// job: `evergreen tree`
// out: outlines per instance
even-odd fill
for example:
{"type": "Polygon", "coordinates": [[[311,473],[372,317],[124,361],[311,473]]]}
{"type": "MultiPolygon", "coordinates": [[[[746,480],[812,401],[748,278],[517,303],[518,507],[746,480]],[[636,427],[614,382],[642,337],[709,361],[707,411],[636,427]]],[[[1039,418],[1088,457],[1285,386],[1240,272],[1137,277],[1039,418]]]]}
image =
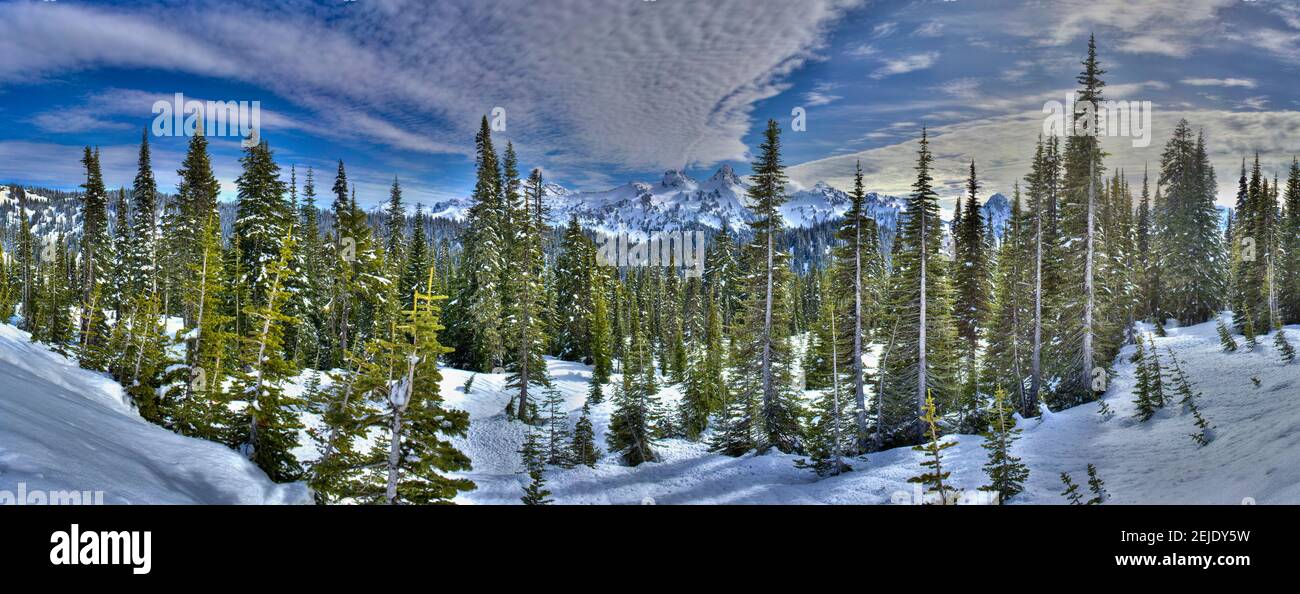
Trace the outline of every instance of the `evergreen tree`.
{"type": "Polygon", "coordinates": [[[252,306],[244,312],[252,324],[247,335],[240,338],[240,361],[243,367],[235,371],[234,395],[246,403],[241,415],[242,428],[235,431],[232,436],[243,453],[266,472],[271,479],[279,482],[295,480],[302,471],[292,451],[298,444],[297,430],[302,427],[298,417],[298,400],[283,393],[283,382],[294,373],[292,366],[283,358],[281,346],[283,325],[293,321],[281,312],[288,295],[283,284],[294,249],[291,230],[286,227],[284,236],[278,241],[279,255],[258,274],[264,278],[265,302],[252,306]]]}
{"type": "Polygon", "coordinates": [[[1132,358],[1135,368],[1135,375],[1136,383],[1134,389],[1136,417],[1139,421],[1145,421],[1151,418],[1158,406],[1158,400],[1154,393],[1154,379],[1152,375],[1152,368],[1144,342],[1140,337],[1135,346],[1135,352],[1132,358]]]}
{"type": "Polygon", "coordinates": [[[1236,341],[1222,319],[1216,316],[1216,328],[1224,352],[1235,352],[1238,348],[1236,341]]]}
{"type": "Polygon", "coordinates": [[[545,453],[541,448],[539,432],[534,428],[530,428],[524,443],[519,451],[524,468],[529,477],[529,484],[525,486],[524,496],[520,500],[526,505],[545,505],[553,502],[549,497],[551,492],[545,489],[545,453]]]}
{"type": "Polygon", "coordinates": [[[998,493],[999,503],[1003,503],[1022,491],[1024,482],[1028,478],[1029,470],[1018,458],[1011,455],[1010,450],[1022,431],[1015,427],[1014,411],[1007,400],[1007,396],[1002,387],[994,388],[993,408],[991,412],[992,418],[982,446],[988,454],[988,460],[983,467],[989,478],[990,484],[980,489],[998,493]]]}
{"type": "Polygon", "coordinates": [[[988,312],[987,298],[991,291],[988,274],[988,261],[984,236],[984,222],[977,196],[979,186],[975,163],[972,159],[966,184],[967,193],[964,211],[954,235],[955,251],[953,282],[955,291],[954,312],[953,316],[959,338],[963,341],[964,360],[962,364],[964,378],[962,415],[977,413],[974,409],[978,396],[976,363],[981,339],[984,333],[980,326],[988,312]]]}
{"type": "Polygon", "coordinates": [[[1158,318],[1163,319],[1166,312],[1185,326],[1207,321],[1221,305],[1219,297],[1225,290],[1223,252],[1219,230],[1219,217],[1216,206],[1216,185],[1213,171],[1205,151],[1203,139],[1194,137],[1187,121],[1180,120],[1162,155],[1160,179],[1164,199],[1154,213],[1156,264],[1159,268],[1161,313],[1158,318]]]}
{"type": "Polygon", "coordinates": [[[940,256],[942,234],[937,195],[932,186],[931,166],[932,161],[927,134],[923,129],[918,154],[917,179],[905,205],[906,218],[895,240],[896,249],[889,301],[890,314],[896,324],[897,341],[883,367],[886,376],[883,399],[885,425],[877,429],[884,432],[888,442],[916,443],[925,437],[924,424],[915,420],[926,415],[926,400],[935,392],[947,410],[955,404],[956,396],[954,371],[956,338],[950,316],[952,309],[947,263],[940,256]]]}
{"type": "Polygon", "coordinates": [[[591,327],[594,304],[596,262],[594,244],[583,233],[575,213],[569,221],[565,229],[555,263],[556,294],[558,302],[564,304],[556,330],[559,357],[567,360],[588,361],[593,358],[591,327]]]}
{"type": "Polygon", "coordinates": [[[599,384],[608,383],[612,370],[612,347],[613,340],[607,301],[603,287],[591,287],[592,301],[592,309],[588,325],[590,329],[590,341],[594,381],[599,384]]]}
{"type": "Polygon", "coordinates": [[[653,423],[658,391],[653,362],[653,354],[646,338],[646,334],[635,309],[631,309],[629,326],[631,334],[624,368],[622,385],[616,390],[613,399],[614,408],[606,438],[610,452],[620,454],[627,465],[635,466],[645,462],[658,460],[654,447],[653,423]]]}
{"type": "Polygon", "coordinates": [[[1068,473],[1063,472],[1059,475],[1066,488],[1061,494],[1069,500],[1070,504],[1075,505],[1083,505],[1082,495],[1079,491],[1079,487],[1072,479],[1068,473]]]}
{"type": "Polygon", "coordinates": [[[751,224],[756,236],[747,253],[751,266],[746,281],[747,297],[738,323],[741,327],[733,338],[739,345],[739,356],[732,359],[736,381],[733,391],[756,393],[759,399],[757,434],[759,451],[772,447],[787,453],[800,450],[797,403],[791,393],[791,372],[792,356],[789,345],[789,310],[787,304],[790,272],[786,263],[787,255],[775,244],[782,226],[779,208],[785,200],[784,190],[786,179],[780,156],[780,128],[775,120],[769,120],[758,158],[753,163],[753,183],[748,190],[755,218],[751,224]]]}
{"type": "MultiPolygon", "coordinates": [[[[589,398],[584,404],[581,415],[575,426],[570,447],[570,456],[575,463],[594,468],[602,453],[596,444],[594,431],[590,416],[590,407],[592,403],[589,398]]],[[[599,384],[592,384],[598,390],[599,384]]]]}
{"type": "MultiPolygon", "coordinates": [[[[410,241],[397,253],[405,253],[405,267],[400,276],[399,287],[399,296],[403,303],[409,303],[417,292],[431,292],[437,288],[419,286],[432,264],[432,259],[428,253],[428,249],[424,226],[424,216],[422,210],[422,206],[417,204],[412,224],[413,228],[410,241]]],[[[394,252],[389,251],[390,259],[394,252]]],[[[398,229],[389,232],[398,233],[398,229]]]]}
{"type": "MultiPolygon", "coordinates": [[[[82,236],[80,248],[82,264],[81,287],[82,291],[81,300],[82,307],[79,334],[83,349],[93,345],[86,342],[91,338],[106,335],[102,328],[91,327],[97,317],[89,304],[95,287],[101,282],[108,265],[107,258],[109,247],[107,211],[107,195],[102,176],[98,149],[93,152],[86,146],[82,161],[86,171],[86,181],[83,185],[83,213],[82,236]]],[[[24,225],[28,224],[24,213],[24,225]]],[[[28,254],[30,254],[30,242],[28,242],[28,254]]]]}
{"type": "Polygon", "coordinates": [[[847,358],[846,370],[850,375],[849,381],[853,396],[856,444],[853,450],[866,452],[868,444],[867,406],[865,388],[868,381],[863,363],[863,349],[870,336],[875,315],[875,306],[882,297],[880,287],[884,274],[884,264],[880,251],[877,225],[866,210],[866,197],[861,166],[859,161],[855,166],[854,182],[848,208],[836,236],[842,243],[836,248],[835,297],[846,304],[841,331],[850,336],[842,355],[847,358]]]}
{"type": "Polygon", "coordinates": [[[946,505],[956,502],[956,494],[954,489],[944,483],[950,473],[943,470],[942,463],[943,451],[956,445],[956,441],[940,442],[938,432],[938,418],[933,396],[927,395],[921,419],[927,428],[928,440],[926,444],[913,446],[913,450],[924,453],[927,458],[920,464],[928,470],[917,476],[908,479],[908,483],[917,483],[928,489],[926,495],[935,494],[939,504],[946,505]]]}
{"type": "MultiPolygon", "coordinates": [[[[407,261],[404,251],[407,246],[404,237],[404,230],[406,222],[406,214],[405,207],[402,201],[402,193],[399,181],[395,176],[390,191],[390,197],[385,209],[385,254],[390,265],[390,274],[394,277],[400,277],[402,270],[402,263],[407,261]]],[[[417,217],[414,227],[420,228],[421,224],[417,217]]],[[[419,243],[420,249],[424,249],[423,241],[419,243]]],[[[404,297],[412,296],[404,293],[404,297]]]]}
{"type": "Polygon", "coordinates": [[[448,330],[454,352],[451,361],[460,367],[480,371],[489,371],[505,362],[506,355],[505,342],[500,324],[503,316],[502,278],[509,249],[504,220],[505,206],[501,172],[491,138],[491,132],[485,115],[476,139],[476,183],[472,196],[474,204],[468,211],[461,240],[462,250],[459,292],[449,312],[449,319],[455,324],[448,330]]]}
{"type": "Polygon", "coordinates": [[[540,209],[544,188],[541,171],[535,168],[528,179],[527,194],[522,202],[516,239],[511,246],[512,277],[510,283],[512,298],[505,326],[514,351],[507,367],[510,373],[506,386],[518,389],[516,418],[532,423],[532,417],[529,386],[550,387],[551,381],[543,358],[548,341],[545,334],[544,299],[544,272],[545,262],[542,243],[544,225],[543,214],[540,209]]]}
{"type": "Polygon", "coordinates": [[[287,187],[279,176],[279,169],[266,142],[246,148],[240,160],[243,170],[237,181],[237,212],[232,233],[239,237],[242,279],[238,279],[248,288],[251,306],[264,307],[270,302],[268,298],[270,278],[266,272],[282,251],[283,244],[291,236],[288,232],[292,223],[289,213],[289,204],[285,197],[287,187]]]}
{"type": "Polygon", "coordinates": [[[1094,496],[1087,501],[1086,505],[1095,505],[1103,503],[1108,496],[1104,488],[1104,483],[1099,477],[1095,466],[1090,463],[1087,467],[1088,482],[1090,490],[1094,496]]]}
{"type": "Polygon", "coordinates": [[[125,290],[127,295],[135,295],[156,290],[157,286],[156,269],[155,237],[156,233],[157,189],[152,170],[147,130],[143,133],[139,150],[138,169],[131,192],[132,211],[131,232],[126,253],[123,258],[126,277],[125,290]]]}
{"type": "Polygon", "coordinates": [[[545,454],[545,459],[548,464],[569,467],[573,465],[570,458],[571,448],[571,437],[567,422],[568,414],[564,407],[564,399],[558,389],[551,387],[545,390],[545,397],[540,406],[545,412],[546,449],[545,454]]]}
{"type": "Polygon", "coordinates": [[[710,418],[721,411],[727,398],[727,388],[723,373],[725,363],[721,315],[715,296],[710,292],[707,304],[707,317],[705,334],[702,342],[693,349],[689,372],[681,405],[681,423],[687,439],[697,440],[708,427],[710,418]]]}

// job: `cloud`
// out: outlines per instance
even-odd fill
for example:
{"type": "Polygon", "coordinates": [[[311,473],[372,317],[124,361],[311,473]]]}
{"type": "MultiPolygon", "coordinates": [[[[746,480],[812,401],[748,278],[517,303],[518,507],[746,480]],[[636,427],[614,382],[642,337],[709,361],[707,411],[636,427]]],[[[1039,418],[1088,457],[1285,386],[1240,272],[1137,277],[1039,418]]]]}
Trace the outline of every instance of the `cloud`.
{"type": "Polygon", "coordinates": [[[871,35],[875,38],[884,38],[889,36],[896,32],[898,28],[898,22],[887,21],[879,24],[873,27],[871,35]]]}
{"type": "Polygon", "coordinates": [[[844,53],[849,56],[860,58],[872,57],[879,53],[879,50],[870,44],[866,43],[859,43],[847,48],[844,53]]]}
{"type": "MultiPolygon", "coordinates": [[[[1217,173],[1219,204],[1232,204],[1236,188],[1236,172],[1242,156],[1258,150],[1268,167],[1283,168],[1300,149],[1300,111],[1240,112],[1217,110],[1154,110],[1151,144],[1147,148],[1133,147],[1131,137],[1102,137],[1102,147],[1108,154],[1105,163],[1108,174],[1120,168],[1138,186],[1144,165],[1156,172],[1164,144],[1179,119],[1187,119],[1194,128],[1205,132],[1209,155],[1217,173]]],[[[936,156],[933,174],[945,204],[960,195],[969,159],[976,159],[987,195],[998,191],[1009,195],[1014,182],[1021,181],[1028,172],[1035,142],[1042,129],[1043,115],[1032,111],[966,121],[930,128],[931,147],[936,156]]],[[[802,163],[787,168],[791,179],[807,187],[824,180],[841,189],[851,187],[854,162],[861,159],[869,190],[899,195],[907,195],[914,180],[917,130],[898,143],[802,163]]]]}
{"type": "Polygon", "coordinates": [[[886,60],[883,66],[872,73],[870,77],[874,79],[879,79],[894,75],[925,69],[933,65],[939,56],[939,52],[933,51],[916,54],[913,54],[896,59],[886,60]]]}
{"type": "Polygon", "coordinates": [[[1193,86],[1243,87],[1244,88],[1255,88],[1257,85],[1253,79],[1239,78],[1225,78],[1221,79],[1211,78],[1185,78],[1181,80],[1182,84],[1193,86]]]}
{"type": "Polygon", "coordinates": [[[935,88],[937,90],[951,96],[962,98],[973,98],[979,89],[981,82],[977,79],[967,77],[948,81],[935,88]]]}
{"type": "Polygon", "coordinates": [[[922,37],[940,37],[943,33],[943,24],[937,21],[929,21],[916,28],[911,35],[922,37]]]}
{"type": "MultiPolygon", "coordinates": [[[[522,155],[554,170],[573,169],[573,163],[608,163],[617,168],[682,167],[744,157],[754,104],[786,89],[784,78],[822,50],[828,29],[861,0],[661,2],[647,3],[618,0],[561,0],[507,5],[466,0],[389,0],[324,7],[299,0],[277,4],[243,1],[178,3],[160,11],[122,7],[107,9],[64,3],[13,3],[0,5],[0,82],[30,82],[101,68],[145,69],[184,73],[248,84],[269,95],[233,99],[283,99],[307,112],[301,125],[336,130],[336,135],[421,153],[465,153],[481,116],[499,105],[508,111],[506,138],[514,140],[522,155]]],[[[57,115],[37,122],[58,129],[57,115]]],[[[104,126],[106,121],[90,118],[83,123],[104,126]]]]}
{"type": "Polygon", "coordinates": [[[1254,96],[1242,100],[1236,104],[1239,109],[1254,110],[1261,110],[1265,109],[1269,101],[1265,96],[1254,96]]]}

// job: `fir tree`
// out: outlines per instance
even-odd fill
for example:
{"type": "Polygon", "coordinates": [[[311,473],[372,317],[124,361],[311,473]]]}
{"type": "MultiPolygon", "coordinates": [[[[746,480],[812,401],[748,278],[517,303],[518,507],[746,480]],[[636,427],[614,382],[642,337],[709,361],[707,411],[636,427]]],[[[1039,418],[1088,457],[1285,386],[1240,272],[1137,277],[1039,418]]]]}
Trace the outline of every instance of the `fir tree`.
{"type": "Polygon", "coordinates": [[[1235,339],[1221,318],[1216,316],[1216,328],[1221,344],[1223,352],[1234,352],[1239,348],[1235,339]]]}
{"type": "Polygon", "coordinates": [[[696,440],[705,432],[712,417],[721,412],[727,397],[727,388],[723,373],[725,363],[721,314],[714,296],[711,292],[707,304],[707,317],[705,334],[702,343],[694,349],[681,406],[681,423],[687,439],[696,440]]]}
{"type": "Polygon", "coordinates": [[[1284,328],[1278,327],[1274,336],[1274,344],[1278,350],[1284,364],[1288,364],[1292,362],[1296,359],[1296,350],[1286,337],[1286,333],[1284,328]]]}
{"type": "Polygon", "coordinates": [[[541,404],[541,408],[545,411],[545,420],[546,442],[545,459],[548,464],[569,467],[573,465],[570,456],[571,451],[570,434],[567,421],[568,415],[564,407],[564,399],[558,389],[552,387],[545,390],[545,397],[541,404]]]}
{"type": "Polygon", "coordinates": [[[775,120],[769,120],[758,156],[753,165],[753,183],[748,191],[756,219],[751,224],[756,236],[746,253],[751,266],[746,282],[748,295],[738,324],[742,327],[734,337],[740,354],[732,359],[737,384],[732,391],[754,393],[759,397],[758,423],[755,427],[758,450],[773,447],[787,453],[801,450],[797,405],[791,393],[791,355],[789,341],[788,276],[787,256],[775,243],[782,226],[779,208],[785,201],[784,189],[786,178],[780,156],[780,128],[775,120]]]}
{"type": "Polygon", "coordinates": [[[296,399],[286,396],[283,391],[283,381],[292,375],[294,369],[282,356],[281,346],[283,325],[293,321],[281,312],[287,296],[283,284],[293,252],[292,232],[285,228],[285,236],[279,240],[279,255],[258,274],[265,277],[265,302],[251,307],[245,312],[252,324],[250,332],[240,340],[240,360],[245,367],[235,372],[234,395],[247,402],[241,415],[244,429],[236,431],[232,437],[246,456],[264,470],[271,479],[279,482],[295,480],[302,470],[292,452],[298,443],[297,432],[300,427],[296,399]]]}
{"type": "Polygon", "coordinates": [[[590,334],[590,341],[594,381],[599,384],[608,383],[612,372],[613,342],[612,330],[610,324],[608,304],[603,287],[592,287],[592,309],[589,322],[590,334]]]}
{"type": "MultiPolygon", "coordinates": [[[[585,465],[593,468],[603,453],[596,444],[594,431],[590,416],[591,399],[589,398],[584,404],[581,415],[575,425],[570,450],[571,459],[576,463],[585,465]]],[[[594,389],[599,390],[599,384],[593,384],[594,389]]]]}
{"type": "Polygon", "coordinates": [[[856,451],[866,451],[868,446],[867,406],[865,388],[868,381],[862,360],[864,346],[870,337],[875,304],[881,299],[880,283],[884,276],[884,265],[880,252],[877,224],[867,213],[865,191],[861,166],[859,161],[855,165],[854,183],[849,206],[837,234],[842,243],[836,250],[835,258],[836,298],[846,304],[845,323],[841,324],[841,330],[850,336],[842,355],[847,358],[846,370],[850,375],[849,380],[853,395],[856,451]]]}
{"type": "Polygon", "coordinates": [[[976,412],[974,408],[977,401],[977,382],[976,361],[983,332],[980,326],[988,312],[987,298],[991,291],[988,275],[988,260],[984,238],[984,222],[977,196],[979,187],[975,163],[972,159],[966,184],[967,194],[963,215],[954,236],[955,248],[954,274],[955,304],[953,317],[959,338],[963,341],[965,385],[962,389],[964,403],[962,407],[962,415],[970,415],[976,412]]]}
{"type": "Polygon", "coordinates": [[[1158,406],[1158,399],[1154,392],[1155,390],[1154,384],[1155,380],[1152,376],[1152,367],[1144,341],[1139,339],[1136,344],[1132,361],[1135,366],[1135,372],[1136,384],[1134,389],[1136,416],[1139,421],[1145,421],[1151,418],[1158,406]]]}
{"type": "Polygon", "coordinates": [[[629,326],[631,333],[623,375],[622,385],[616,390],[613,399],[614,409],[606,437],[610,452],[620,454],[627,465],[635,466],[644,462],[658,460],[653,448],[654,437],[652,429],[656,404],[657,387],[653,362],[653,355],[635,309],[631,309],[629,326]]]}
{"type": "Polygon", "coordinates": [[[123,258],[126,276],[125,289],[127,295],[136,295],[157,289],[155,242],[156,229],[157,189],[152,170],[147,130],[143,133],[139,150],[138,169],[131,192],[132,205],[131,209],[132,215],[130,240],[123,258]]]}
{"type": "Polygon", "coordinates": [[[501,171],[493,145],[488,120],[484,115],[476,141],[476,183],[472,196],[474,204],[468,211],[461,241],[462,251],[459,292],[449,312],[449,318],[454,325],[449,329],[449,338],[454,349],[452,360],[457,366],[478,371],[489,371],[505,362],[506,354],[505,342],[501,325],[503,303],[502,280],[509,249],[504,220],[506,209],[501,171]]]}
{"type": "MultiPolygon", "coordinates": [[[[91,338],[106,335],[102,328],[92,328],[96,316],[88,305],[94,289],[102,280],[107,267],[109,245],[107,211],[107,195],[102,176],[98,149],[93,152],[86,146],[82,161],[86,171],[86,181],[83,185],[83,217],[81,247],[81,299],[82,307],[79,334],[83,349],[92,345],[85,342],[91,338]]],[[[24,213],[24,226],[28,222],[24,213]]],[[[31,248],[28,241],[28,255],[31,248]]]]}
{"type": "Polygon", "coordinates": [[[923,413],[920,418],[927,428],[928,440],[926,444],[913,446],[913,450],[924,453],[927,459],[920,463],[927,471],[918,476],[909,478],[907,482],[920,484],[928,489],[926,494],[936,494],[939,504],[946,505],[957,502],[955,490],[944,484],[950,473],[943,470],[942,463],[942,451],[956,445],[956,441],[940,442],[938,432],[938,417],[932,395],[927,395],[923,413]]]}
{"type": "Polygon", "coordinates": [[[583,233],[575,213],[570,219],[564,231],[555,265],[555,282],[558,302],[564,304],[557,328],[556,342],[559,356],[566,360],[587,361],[594,357],[592,329],[595,291],[599,288],[594,282],[596,261],[594,243],[583,233]]]}
{"type": "Polygon", "coordinates": [[[988,454],[988,462],[983,466],[991,484],[980,488],[982,490],[999,493],[999,503],[1003,503],[1023,490],[1023,485],[1029,474],[1028,467],[1021,463],[1019,458],[1012,456],[1010,452],[1021,431],[1015,427],[1014,411],[1007,400],[1007,396],[1003,388],[999,387],[994,390],[992,418],[982,446],[988,454]]]}
{"type": "Polygon", "coordinates": [[[1095,505],[1103,503],[1108,496],[1104,488],[1104,483],[1097,474],[1096,468],[1093,464],[1089,463],[1086,470],[1088,478],[1089,489],[1093,493],[1093,497],[1086,502],[1087,505],[1095,505]]]}
{"type": "Polygon", "coordinates": [[[551,383],[543,357],[548,341],[545,334],[544,301],[545,290],[543,277],[545,264],[541,237],[544,225],[543,214],[540,209],[544,188],[541,171],[535,168],[528,180],[527,194],[521,206],[517,236],[511,247],[512,278],[510,282],[512,297],[505,326],[514,351],[507,367],[510,373],[506,387],[518,389],[516,417],[527,422],[532,422],[529,388],[533,386],[549,387],[551,383]]]}
{"type": "Polygon", "coordinates": [[[926,401],[934,392],[947,409],[955,404],[955,335],[950,318],[952,308],[947,264],[940,255],[942,233],[938,209],[938,197],[932,186],[931,164],[932,160],[927,134],[923,129],[918,153],[916,182],[905,206],[906,218],[895,241],[894,273],[891,277],[889,308],[897,323],[897,342],[883,368],[887,378],[884,387],[885,425],[877,430],[886,432],[887,440],[915,443],[925,438],[925,426],[914,420],[925,416],[926,401]]]}
{"type": "Polygon", "coordinates": [[[551,492],[545,489],[545,454],[542,450],[539,433],[535,428],[530,428],[523,444],[519,451],[524,468],[529,478],[529,483],[525,486],[524,495],[520,500],[526,505],[545,505],[553,502],[549,497],[551,492]]]}
{"type": "Polygon", "coordinates": [[[1080,493],[1078,485],[1074,482],[1068,473],[1063,472],[1059,474],[1061,479],[1066,488],[1061,495],[1067,498],[1071,505],[1083,505],[1082,494],[1080,493]]]}

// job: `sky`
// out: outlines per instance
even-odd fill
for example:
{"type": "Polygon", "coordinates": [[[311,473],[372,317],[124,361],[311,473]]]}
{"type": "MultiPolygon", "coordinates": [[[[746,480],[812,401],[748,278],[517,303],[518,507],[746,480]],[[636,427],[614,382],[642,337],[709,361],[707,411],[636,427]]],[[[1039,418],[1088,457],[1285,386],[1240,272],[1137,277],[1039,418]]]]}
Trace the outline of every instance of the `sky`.
{"type": "MultiPolygon", "coordinates": [[[[1157,168],[1161,148],[1180,118],[1204,132],[1218,176],[1220,204],[1232,204],[1241,159],[1258,151],[1266,172],[1284,177],[1300,141],[1300,0],[459,0],[251,1],[168,0],[107,2],[0,0],[0,182],[73,189],[85,179],[79,156],[84,145],[100,146],[106,183],[112,188],[131,184],[140,137],[154,122],[153,104],[182,92],[187,100],[261,102],[261,133],[283,168],[316,169],[318,187],[328,188],[341,158],[365,205],[381,203],[396,176],[409,203],[429,203],[468,194],[473,184],[473,140],[482,116],[500,108],[506,129],[493,134],[499,148],[513,142],[524,170],[540,166],[549,181],[578,190],[601,190],[634,180],[656,181],[670,168],[703,178],[725,163],[744,175],[769,117],[781,123],[783,155],[794,190],[823,180],[847,190],[855,162],[863,165],[868,190],[903,195],[910,188],[920,128],[929,128],[944,205],[959,195],[972,158],[984,179],[984,193],[1005,192],[1026,173],[1035,140],[1044,128],[1046,102],[1064,102],[1075,85],[1089,34],[1096,34],[1108,99],[1150,103],[1149,146],[1142,147],[1136,131],[1102,138],[1109,168],[1122,170],[1137,187],[1144,167],[1157,168]]],[[[150,135],[155,171],[163,191],[174,190],[186,138],[150,135]]],[[[240,139],[212,138],[213,160],[224,198],[233,200],[240,139]]]]}

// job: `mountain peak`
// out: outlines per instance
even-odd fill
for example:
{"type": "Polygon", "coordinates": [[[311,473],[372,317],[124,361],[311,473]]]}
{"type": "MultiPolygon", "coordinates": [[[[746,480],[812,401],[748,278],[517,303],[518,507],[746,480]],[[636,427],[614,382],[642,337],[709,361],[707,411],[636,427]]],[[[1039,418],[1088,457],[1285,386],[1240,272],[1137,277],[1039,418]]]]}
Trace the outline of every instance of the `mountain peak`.
{"type": "Polygon", "coordinates": [[[686,185],[691,180],[683,171],[675,169],[665,171],[662,181],[662,185],[666,187],[678,187],[686,185]]]}
{"type": "Polygon", "coordinates": [[[719,181],[734,185],[742,185],[742,181],[734,171],[731,165],[724,163],[714,174],[710,179],[712,181],[719,181]]]}

